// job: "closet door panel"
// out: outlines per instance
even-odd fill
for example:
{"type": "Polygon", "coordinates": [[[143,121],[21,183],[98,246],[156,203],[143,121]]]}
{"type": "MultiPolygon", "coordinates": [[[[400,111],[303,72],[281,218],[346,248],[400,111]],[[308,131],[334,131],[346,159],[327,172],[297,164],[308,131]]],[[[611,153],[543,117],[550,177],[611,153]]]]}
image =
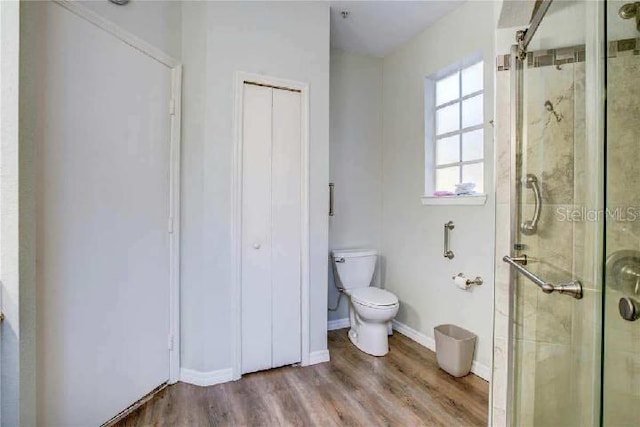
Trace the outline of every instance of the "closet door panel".
{"type": "Polygon", "coordinates": [[[271,258],[272,290],[273,294],[272,303],[273,367],[292,364],[301,361],[301,306],[300,302],[301,282],[301,160],[301,96],[299,92],[273,89],[273,104],[272,133],[273,137],[271,178],[272,182],[271,207],[271,224],[272,246],[271,258]]]}
{"type": "Polygon", "coordinates": [[[271,305],[272,292],[271,287],[272,266],[271,260],[271,181],[272,89],[248,84],[244,88],[243,133],[242,231],[242,343],[242,373],[272,368],[271,353],[272,343],[271,320],[272,316],[271,305]]]}

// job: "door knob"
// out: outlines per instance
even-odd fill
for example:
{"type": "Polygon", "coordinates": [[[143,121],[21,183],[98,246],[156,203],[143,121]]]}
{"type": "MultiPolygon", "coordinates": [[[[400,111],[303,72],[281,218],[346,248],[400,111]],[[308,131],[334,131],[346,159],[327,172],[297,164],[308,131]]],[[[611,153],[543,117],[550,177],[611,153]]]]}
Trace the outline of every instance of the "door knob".
{"type": "Polygon", "coordinates": [[[257,242],[253,244],[253,248],[257,250],[258,248],[259,250],[261,246],[259,242],[258,244],[257,242]]]}
{"type": "Polygon", "coordinates": [[[624,297],[619,300],[619,311],[622,318],[628,321],[634,321],[640,318],[640,304],[632,298],[628,297],[624,297]]]}

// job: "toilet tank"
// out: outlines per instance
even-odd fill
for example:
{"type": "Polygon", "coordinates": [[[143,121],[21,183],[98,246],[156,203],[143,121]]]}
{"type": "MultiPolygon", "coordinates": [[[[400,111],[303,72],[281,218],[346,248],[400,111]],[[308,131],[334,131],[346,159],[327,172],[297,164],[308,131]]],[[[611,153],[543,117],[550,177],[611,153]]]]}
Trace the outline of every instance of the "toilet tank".
{"type": "Polygon", "coordinates": [[[377,255],[377,251],[372,249],[350,249],[346,250],[336,250],[332,251],[332,258],[334,266],[334,271],[337,275],[340,283],[344,289],[352,289],[366,287],[370,286],[374,274],[377,255]]]}

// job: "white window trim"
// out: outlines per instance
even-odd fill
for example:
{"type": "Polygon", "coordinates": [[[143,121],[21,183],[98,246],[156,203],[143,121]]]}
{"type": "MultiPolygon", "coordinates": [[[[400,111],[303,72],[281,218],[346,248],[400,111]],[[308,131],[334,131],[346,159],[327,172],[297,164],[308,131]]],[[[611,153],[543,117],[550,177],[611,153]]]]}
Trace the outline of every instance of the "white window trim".
{"type": "MultiPolygon", "coordinates": [[[[422,205],[485,205],[487,196],[486,192],[467,195],[436,196],[432,194],[436,188],[436,170],[449,166],[483,163],[483,177],[486,178],[486,146],[484,147],[482,159],[456,162],[448,164],[436,165],[436,110],[458,103],[462,109],[462,101],[482,94],[484,104],[485,82],[481,90],[462,96],[436,107],[435,102],[435,86],[436,82],[473,65],[484,61],[482,54],[478,54],[454,64],[439,72],[425,79],[425,175],[425,194],[421,196],[422,205]]],[[[485,129],[484,119],[486,112],[483,104],[483,122],[477,125],[459,129],[439,136],[443,137],[458,135],[480,129],[485,129]]],[[[460,110],[460,122],[462,119],[460,110]]],[[[483,182],[484,186],[488,183],[483,182]]],[[[462,138],[459,143],[462,144],[462,138]]]]}

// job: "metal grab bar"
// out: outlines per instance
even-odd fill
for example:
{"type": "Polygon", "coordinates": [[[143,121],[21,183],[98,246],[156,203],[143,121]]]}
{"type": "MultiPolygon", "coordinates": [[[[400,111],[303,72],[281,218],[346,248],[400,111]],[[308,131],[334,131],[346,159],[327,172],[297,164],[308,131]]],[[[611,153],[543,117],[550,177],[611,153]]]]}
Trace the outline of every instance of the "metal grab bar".
{"type": "Polygon", "coordinates": [[[448,221],[448,222],[444,224],[444,257],[450,259],[454,258],[454,254],[452,250],[450,250],[450,230],[453,230],[455,226],[453,222],[452,221],[448,221]]]}
{"type": "Polygon", "coordinates": [[[334,216],[334,187],[335,187],[334,183],[329,183],[329,216],[334,216]]]}
{"type": "Polygon", "coordinates": [[[533,190],[535,201],[533,219],[525,221],[521,224],[521,232],[525,235],[532,235],[536,233],[537,229],[537,225],[540,217],[541,205],[541,194],[539,186],[537,177],[533,174],[527,174],[526,178],[525,187],[533,190]]]}
{"type": "Polygon", "coordinates": [[[583,296],[582,286],[579,280],[573,280],[555,285],[545,281],[525,268],[517,262],[517,260],[509,256],[504,256],[503,261],[509,264],[518,271],[542,289],[543,292],[549,294],[555,292],[569,295],[577,299],[581,299],[583,296]]]}

